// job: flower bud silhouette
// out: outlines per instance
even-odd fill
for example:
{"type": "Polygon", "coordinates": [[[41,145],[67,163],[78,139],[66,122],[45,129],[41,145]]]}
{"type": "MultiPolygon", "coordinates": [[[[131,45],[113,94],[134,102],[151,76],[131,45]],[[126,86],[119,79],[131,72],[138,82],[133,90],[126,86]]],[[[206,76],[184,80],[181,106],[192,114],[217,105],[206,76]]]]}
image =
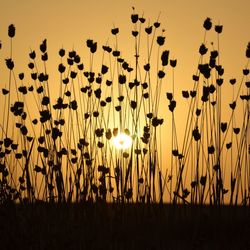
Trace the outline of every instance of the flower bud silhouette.
{"type": "Polygon", "coordinates": [[[145,18],[141,17],[139,19],[141,23],[143,23],[147,20],[145,18]]]}
{"type": "Polygon", "coordinates": [[[165,37],[161,36],[158,36],[157,38],[157,42],[159,46],[162,46],[165,42],[165,37]]]}
{"type": "Polygon", "coordinates": [[[34,60],[36,58],[36,54],[35,51],[31,51],[29,54],[29,57],[34,60]]]}
{"type": "Polygon", "coordinates": [[[113,28],[111,31],[111,32],[113,35],[117,35],[119,32],[119,28],[113,28]]]}
{"type": "Polygon", "coordinates": [[[231,80],[229,81],[231,85],[234,85],[236,83],[236,79],[234,77],[233,79],[229,79],[231,80]]]}
{"type": "Polygon", "coordinates": [[[212,26],[211,18],[206,18],[206,19],[203,24],[203,26],[206,30],[210,30],[212,26]]]}
{"type": "Polygon", "coordinates": [[[246,53],[246,57],[249,58],[250,58],[250,41],[247,46],[246,53]]]}
{"type": "Polygon", "coordinates": [[[139,33],[138,31],[132,31],[132,35],[135,37],[137,37],[139,33]]]}
{"type": "Polygon", "coordinates": [[[221,25],[216,25],[215,27],[215,31],[219,34],[222,32],[223,28],[223,26],[221,25]]]}
{"type": "Polygon", "coordinates": [[[9,70],[13,70],[14,66],[14,63],[12,59],[10,58],[5,60],[6,61],[6,65],[9,70]]]}
{"type": "Polygon", "coordinates": [[[168,65],[169,53],[169,52],[170,51],[166,50],[164,51],[163,51],[161,56],[162,66],[164,66],[168,65]]]}
{"type": "Polygon", "coordinates": [[[160,27],[160,23],[158,21],[154,23],[154,26],[155,28],[159,28],[160,27]]]}
{"type": "Polygon", "coordinates": [[[145,66],[144,64],[144,69],[145,71],[149,71],[150,69],[150,64],[148,62],[145,66]]]}
{"type": "Polygon", "coordinates": [[[8,35],[11,39],[12,38],[15,36],[15,26],[12,24],[10,24],[8,28],[8,35]]]}
{"type": "Polygon", "coordinates": [[[40,47],[40,51],[43,53],[45,53],[47,49],[47,39],[44,39],[41,44],[40,47]]]}
{"type": "Polygon", "coordinates": [[[139,19],[138,14],[133,14],[132,13],[131,18],[132,23],[136,23],[138,20],[139,19]]]}
{"type": "Polygon", "coordinates": [[[63,57],[65,54],[65,50],[64,49],[60,49],[59,52],[60,57],[63,57]]]}
{"type": "Polygon", "coordinates": [[[177,60],[175,58],[174,60],[170,60],[170,63],[171,67],[174,67],[172,68],[176,67],[177,63],[177,60]]]}
{"type": "Polygon", "coordinates": [[[227,127],[227,123],[225,122],[224,124],[222,121],[221,126],[221,131],[224,133],[226,131],[227,127]]]}
{"type": "Polygon", "coordinates": [[[205,55],[206,54],[208,49],[206,48],[205,44],[202,44],[199,49],[199,53],[202,55],[205,55]]]}
{"type": "Polygon", "coordinates": [[[112,52],[112,48],[111,48],[108,46],[102,46],[103,50],[109,53],[112,52]]]}
{"type": "Polygon", "coordinates": [[[145,31],[148,35],[152,33],[152,26],[148,26],[150,27],[145,28],[145,31]]]}

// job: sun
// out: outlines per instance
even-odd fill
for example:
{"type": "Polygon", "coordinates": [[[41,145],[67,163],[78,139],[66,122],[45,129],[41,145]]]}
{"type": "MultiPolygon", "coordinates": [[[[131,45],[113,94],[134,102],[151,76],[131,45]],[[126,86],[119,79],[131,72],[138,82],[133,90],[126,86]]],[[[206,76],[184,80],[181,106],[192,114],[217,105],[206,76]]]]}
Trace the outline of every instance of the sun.
{"type": "Polygon", "coordinates": [[[113,139],[114,146],[118,149],[124,150],[130,148],[132,144],[132,140],[131,136],[128,135],[124,133],[121,133],[119,134],[115,137],[113,139]]]}

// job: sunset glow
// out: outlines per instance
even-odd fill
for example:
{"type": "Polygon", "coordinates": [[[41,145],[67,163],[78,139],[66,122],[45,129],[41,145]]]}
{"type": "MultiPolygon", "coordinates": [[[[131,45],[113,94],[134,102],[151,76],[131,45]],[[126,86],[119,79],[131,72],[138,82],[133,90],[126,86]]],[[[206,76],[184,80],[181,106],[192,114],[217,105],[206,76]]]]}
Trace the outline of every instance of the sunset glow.
{"type": "Polygon", "coordinates": [[[113,139],[114,146],[118,149],[123,150],[130,148],[132,145],[132,138],[128,135],[124,133],[121,133],[119,134],[115,137],[113,139]]]}

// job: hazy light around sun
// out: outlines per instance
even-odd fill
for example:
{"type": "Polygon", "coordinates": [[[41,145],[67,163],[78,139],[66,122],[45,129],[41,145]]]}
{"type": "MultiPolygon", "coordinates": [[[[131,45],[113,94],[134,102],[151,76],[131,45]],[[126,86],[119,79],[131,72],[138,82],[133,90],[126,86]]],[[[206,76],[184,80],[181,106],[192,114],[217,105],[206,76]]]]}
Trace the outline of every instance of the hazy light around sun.
{"type": "Polygon", "coordinates": [[[118,149],[124,150],[130,148],[132,144],[132,140],[131,136],[128,135],[124,133],[121,133],[119,134],[115,137],[113,137],[113,142],[115,147],[118,149]]]}

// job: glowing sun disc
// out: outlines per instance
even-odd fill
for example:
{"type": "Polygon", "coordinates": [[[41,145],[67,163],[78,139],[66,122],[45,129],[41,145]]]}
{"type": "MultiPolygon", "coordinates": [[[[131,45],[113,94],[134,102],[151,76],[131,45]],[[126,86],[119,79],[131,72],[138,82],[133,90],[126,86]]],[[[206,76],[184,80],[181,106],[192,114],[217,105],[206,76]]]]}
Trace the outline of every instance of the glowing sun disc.
{"type": "Polygon", "coordinates": [[[124,133],[121,133],[119,134],[115,137],[113,139],[114,146],[118,149],[127,149],[131,147],[132,143],[132,138],[128,135],[124,133]]]}

